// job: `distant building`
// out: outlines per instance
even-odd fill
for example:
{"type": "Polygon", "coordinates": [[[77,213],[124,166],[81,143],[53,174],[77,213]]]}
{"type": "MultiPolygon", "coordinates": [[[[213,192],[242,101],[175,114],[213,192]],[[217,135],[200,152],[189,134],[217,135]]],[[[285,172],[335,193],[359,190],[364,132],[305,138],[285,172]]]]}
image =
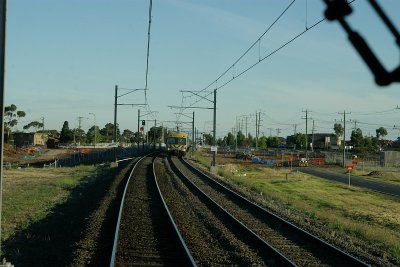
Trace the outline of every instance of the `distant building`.
{"type": "MultiPolygon", "coordinates": [[[[331,133],[314,133],[314,136],[313,134],[309,134],[307,135],[307,139],[309,146],[307,147],[311,148],[311,146],[315,149],[330,149],[335,147],[339,145],[341,140],[337,140],[336,135],[331,133]]],[[[287,146],[293,147],[294,145],[294,135],[292,135],[287,137],[287,141],[286,142],[287,146]]]]}
{"type": "Polygon", "coordinates": [[[48,138],[48,134],[36,133],[27,133],[19,132],[17,133],[13,133],[14,141],[14,145],[17,147],[22,147],[34,145],[46,145],[46,142],[48,138]]]}
{"type": "Polygon", "coordinates": [[[51,136],[48,136],[48,138],[46,142],[47,148],[51,149],[58,148],[59,148],[59,144],[60,142],[59,137],[53,136],[49,135],[51,136]]]}

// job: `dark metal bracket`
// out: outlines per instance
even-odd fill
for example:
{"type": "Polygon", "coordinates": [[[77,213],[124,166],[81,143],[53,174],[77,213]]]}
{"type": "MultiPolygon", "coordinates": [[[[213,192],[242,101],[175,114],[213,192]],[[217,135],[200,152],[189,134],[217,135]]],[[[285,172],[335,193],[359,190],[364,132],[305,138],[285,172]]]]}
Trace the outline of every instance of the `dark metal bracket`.
{"type": "MultiPolygon", "coordinates": [[[[387,71],[376,56],[362,36],[357,32],[352,30],[348,23],[345,21],[345,17],[352,13],[352,9],[346,0],[324,0],[327,6],[325,13],[326,18],[331,21],[338,20],[348,35],[349,40],[372,72],[375,78],[375,82],[380,86],[387,86],[394,82],[400,82],[400,65],[392,71],[387,71]]],[[[379,5],[375,0],[368,0],[369,3],[395,38],[397,45],[400,50],[400,34],[379,5]]]]}

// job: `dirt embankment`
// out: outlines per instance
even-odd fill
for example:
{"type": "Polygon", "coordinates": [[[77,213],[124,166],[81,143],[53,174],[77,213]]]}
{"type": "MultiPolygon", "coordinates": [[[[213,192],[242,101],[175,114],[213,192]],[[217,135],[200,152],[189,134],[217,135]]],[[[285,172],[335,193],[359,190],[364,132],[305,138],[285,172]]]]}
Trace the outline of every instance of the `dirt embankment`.
{"type": "Polygon", "coordinates": [[[32,148],[26,149],[21,148],[15,149],[12,145],[4,144],[3,154],[4,158],[3,161],[10,163],[19,163],[23,164],[32,163],[42,162],[69,157],[73,151],[66,149],[43,149],[39,147],[36,149],[32,148]]]}

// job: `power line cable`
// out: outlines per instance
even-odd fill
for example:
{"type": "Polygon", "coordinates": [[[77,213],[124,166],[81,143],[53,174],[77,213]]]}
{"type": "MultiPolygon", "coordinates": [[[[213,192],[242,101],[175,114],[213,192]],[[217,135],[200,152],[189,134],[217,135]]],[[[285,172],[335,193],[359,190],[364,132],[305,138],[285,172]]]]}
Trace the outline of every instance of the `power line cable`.
{"type": "MultiPolygon", "coordinates": [[[[218,80],[220,79],[231,70],[233,70],[233,79],[235,78],[234,69],[235,65],[242,59],[246,56],[249,51],[258,43],[260,43],[260,41],[269,31],[279,20],[293,4],[296,0],[292,0],[292,1],[281,13],[272,23],[258,38],[238,59],[228,68],[212,82],[207,86],[198,92],[199,93],[203,92],[210,88],[213,84],[216,84],[216,88],[217,90],[221,87],[218,87],[218,80]]],[[[191,105],[191,106],[199,102],[202,99],[199,99],[191,105]]],[[[207,97],[213,93],[211,92],[204,97],[207,97]]]]}
{"type": "Polygon", "coordinates": [[[253,48],[256,44],[260,42],[261,38],[263,38],[269,31],[278,21],[286,12],[293,4],[296,0],[293,0],[284,10],[274,21],[261,35],[243,54],[227,69],[216,79],[206,87],[199,92],[207,90],[209,87],[215,83],[227,73],[232,69],[234,70],[235,65],[253,48]]]}
{"type": "MultiPolygon", "coordinates": [[[[267,59],[277,52],[279,51],[297,39],[304,34],[318,25],[322,22],[326,20],[326,18],[321,19],[309,27],[306,27],[306,29],[298,34],[288,41],[267,55],[262,58],[259,58],[259,60],[238,74],[234,76],[224,83],[218,86],[218,80],[234,67],[234,65],[246,55],[260,40],[269,30],[282,16],[290,7],[296,0],[293,0],[288,6],[268,28],[250,47],[244,54],[240,56],[238,60],[233,64],[224,72],[216,79],[206,87],[199,92],[204,91],[214,84],[216,85],[216,91],[224,87],[234,80],[247,72],[256,66],[263,61],[267,59]]],[[[192,106],[201,101],[204,98],[201,98],[196,101],[189,106],[192,106]]],[[[211,92],[203,96],[205,98],[211,95],[214,92],[211,92]]],[[[353,0],[348,3],[350,4],[352,3],[357,0],[353,0]]]]}

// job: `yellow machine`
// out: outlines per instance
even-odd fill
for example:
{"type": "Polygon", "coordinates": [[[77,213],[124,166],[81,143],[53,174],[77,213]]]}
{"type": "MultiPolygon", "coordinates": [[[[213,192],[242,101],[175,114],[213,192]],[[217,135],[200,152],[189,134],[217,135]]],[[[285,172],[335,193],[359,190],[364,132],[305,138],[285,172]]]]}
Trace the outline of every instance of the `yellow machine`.
{"type": "Polygon", "coordinates": [[[167,135],[167,137],[166,144],[168,152],[175,155],[181,156],[185,155],[188,149],[188,134],[184,133],[176,132],[172,132],[167,135]]]}

